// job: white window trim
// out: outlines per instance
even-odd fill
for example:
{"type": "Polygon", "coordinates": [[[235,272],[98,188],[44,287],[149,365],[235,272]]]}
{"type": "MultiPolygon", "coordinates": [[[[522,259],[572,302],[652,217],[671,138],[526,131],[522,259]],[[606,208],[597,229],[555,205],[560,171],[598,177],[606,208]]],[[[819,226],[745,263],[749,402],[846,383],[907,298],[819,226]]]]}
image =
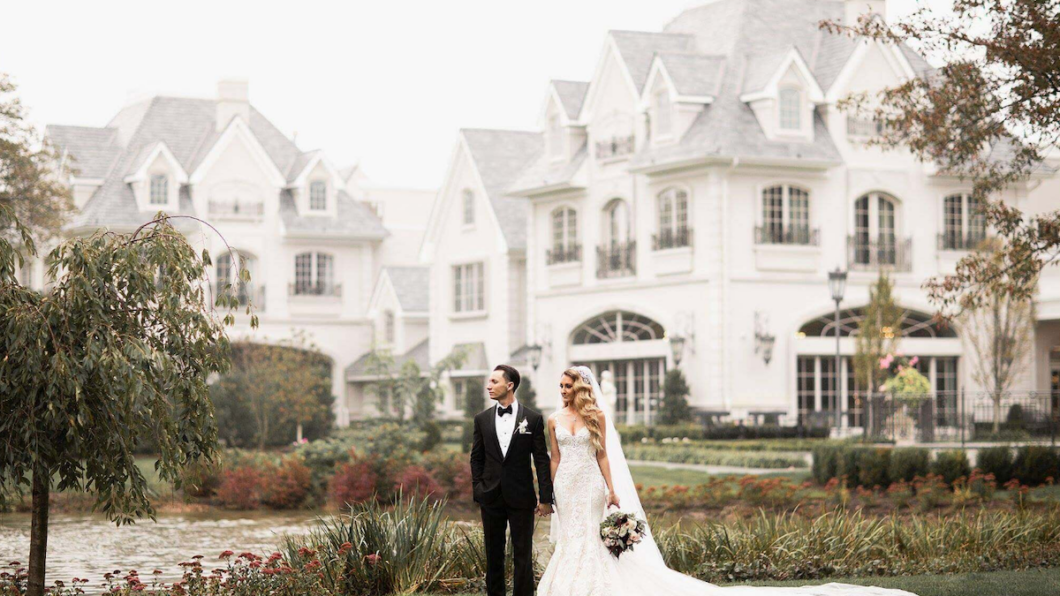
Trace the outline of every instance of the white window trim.
{"type": "MultiPolygon", "coordinates": [[[[295,254],[293,263],[294,269],[292,279],[293,283],[297,289],[298,284],[297,265],[298,257],[308,254],[310,255],[310,275],[309,280],[313,287],[321,284],[319,264],[322,256],[330,257],[330,261],[331,267],[329,271],[330,280],[324,280],[330,282],[328,289],[335,289],[339,284],[336,275],[338,271],[338,261],[334,254],[325,251],[317,250],[311,250],[309,251],[303,251],[295,254]]],[[[292,296],[297,297],[320,297],[316,294],[310,293],[293,293],[292,296]]]]}
{"type": "Polygon", "coordinates": [[[149,206],[156,207],[170,206],[172,202],[170,184],[170,176],[164,173],[153,173],[148,176],[147,202],[149,206]],[[155,196],[154,191],[155,181],[160,179],[164,181],[164,192],[163,196],[164,200],[161,203],[154,200],[155,196]]]}
{"type": "Polygon", "coordinates": [[[793,135],[800,135],[805,133],[806,127],[804,121],[806,117],[805,113],[803,91],[797,86],[789,85],[780,88],[777,93],[777,128],[778,134],[793,135]],[[796,127],[788,127],[784,126],[784,96],[794,91],[797,102],[796,109],[797,118],[796,127]]]}
{"type": "Polygon", "coordinates": [[[329,186],[326,180],[311,180],[307,185],[307,211],[314,213],[326,213],[329,209],[329,186]],[[319,184],[324,186],[324,203],[323,207],[314,207],[313,202],[313,190],[314,186],[319,184]]]}
{"type": "MultiPolygon", "coordinates": [[[[450,278],[449,282],[450,294],[449,306],[450,318],[457,319],[477,318],[486,316],[488,312],[488,289],[486,281],[487,274],[485,261],[473,261],[469,262],[451,263],[449,270],[450,278]],[[481,290],[481,308],[469,310],[456,310],[456,277],[455,272],[458,267],[464,272],[467,268],[473,268],[479,266],[479,275],[478,286],[481,290]]],[[[461,293],[461,303],[466,305],[466,294],[461,293]]],[[[462,277],[462,288],[466,290],[468,282],[462,277]]]]}
{"type": "Polygon", "coordinates": [[[461,221],[463,230],[471,230],[475,228],[477,220],[476,195],[474,191],[469,188],[465,188],[461,193],[461,221]],[[470,221],[468,221],[468,216],[469,210],[471,215],[470,221]],[[470,211],[468,208],[470,205],[470,211]]]}

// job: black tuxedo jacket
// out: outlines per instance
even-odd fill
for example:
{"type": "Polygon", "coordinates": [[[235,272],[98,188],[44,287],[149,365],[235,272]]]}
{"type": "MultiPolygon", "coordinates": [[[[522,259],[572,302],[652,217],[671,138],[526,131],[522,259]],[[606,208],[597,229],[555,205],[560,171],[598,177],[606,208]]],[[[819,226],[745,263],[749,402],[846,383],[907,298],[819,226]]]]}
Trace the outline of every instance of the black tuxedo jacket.
{"type": "Polygon", "coordinates": [[[549,456],[547,452],[544,428],[544,420],[541,414],[519,403],[514,432],[506,455],[502,453],[496,430],[496,404],[475,416],[473,438],[470,459],[474,501],[485,506],[505,506],[517,509],[535,508],[539,503],[553,504],[553,494],[549,456]],[[539,496],[535,496],[531,460],[537,473],[539,496]],[[528,434],[520,434],[518,428],[525,419],[528,434]]]}

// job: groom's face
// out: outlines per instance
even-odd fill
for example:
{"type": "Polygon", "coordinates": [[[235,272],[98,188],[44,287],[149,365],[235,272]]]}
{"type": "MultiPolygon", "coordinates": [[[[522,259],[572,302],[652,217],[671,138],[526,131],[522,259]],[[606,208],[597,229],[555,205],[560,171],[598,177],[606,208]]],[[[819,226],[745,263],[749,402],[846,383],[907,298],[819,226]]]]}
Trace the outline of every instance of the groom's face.
{"type": "Polygon", "coordinates": [[[508,393],[512,384],[508,382],[503,372],[499,370],[494,370],[491,374],[487,382],[487,390],[491,399],[498,400],[503,399],[508,393]]]}

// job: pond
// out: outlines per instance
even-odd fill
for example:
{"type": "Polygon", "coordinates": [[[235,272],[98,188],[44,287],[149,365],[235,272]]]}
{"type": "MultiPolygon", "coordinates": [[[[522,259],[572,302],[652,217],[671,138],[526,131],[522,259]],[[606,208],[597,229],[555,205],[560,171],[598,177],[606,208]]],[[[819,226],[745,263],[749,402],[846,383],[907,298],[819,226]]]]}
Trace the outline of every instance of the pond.
{"type": "MultiPolygon", "coordinates": [[[[180,579],[183,570],[178,564],[195,555],[204,555],[203,564],[208,570],[221,564],[217,557],[223,551],[270,553],[276,551],[284,535],[303,535],[316,525],[318,519],[335,513],[305,511],[283,512],[272,511],[250,512],[212,510],[207,512],[158,514],[156,523],[147,518],[132,525],[117,527],[103,516],[86,513],[53,513],[50,520],[47,585],[57,579],[68,582],[74,577],[89,578],[88,591],[97,592],[106,572],[137,570],[143,581],[148,581],[154,569],[163,571],[159,578],[167,583],[180,579]]],[[[0,514],[0,567],[17,560],[28,566],[30,519],[29,513],[0,514]]],[[[536,519],[535,544],[541,553],[552,552],[547,543],[548,520],[536,519]]],[[[445,512],[450,519],[475,523],[481,519],[477,510],[456,509],[445,512]]]]}

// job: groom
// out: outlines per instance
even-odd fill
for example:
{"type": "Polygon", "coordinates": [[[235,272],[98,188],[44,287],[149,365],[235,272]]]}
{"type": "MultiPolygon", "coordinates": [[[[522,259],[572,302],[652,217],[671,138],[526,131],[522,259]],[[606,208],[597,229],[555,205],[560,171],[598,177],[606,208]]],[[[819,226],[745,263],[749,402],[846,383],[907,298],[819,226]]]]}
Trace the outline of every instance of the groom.
{"type": "Polygon", "coordinates": [[[541,414],[517,403],[514,394],[520,383],[519,371],[509,365],[498,365],[487,381],[487,391],[496,404],[475,416],[470,461],[474,500],[481,507],[487,563],[486,583],[488,596],[505,596],[504,562],[506,526],[510,527],[514,558],[513,596],[534,596],[532,546],[535,507],[539,516],[551,515],[553,498],[549,459],[544,432],[544,421],[541,414]],[[531,458],[537,474],[540,502],[534,491],[531,458]]]}

